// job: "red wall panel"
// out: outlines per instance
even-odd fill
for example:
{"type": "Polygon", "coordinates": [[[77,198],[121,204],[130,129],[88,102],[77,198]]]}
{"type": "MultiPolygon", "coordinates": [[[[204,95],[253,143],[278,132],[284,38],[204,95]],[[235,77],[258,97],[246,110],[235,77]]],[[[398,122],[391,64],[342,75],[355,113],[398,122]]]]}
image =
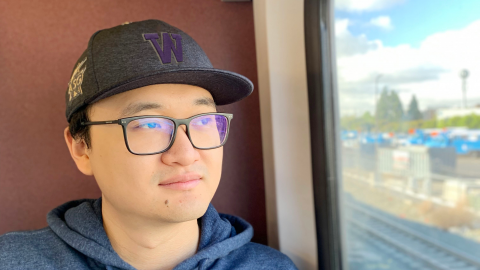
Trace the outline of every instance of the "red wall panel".
{"type": "MultiPolygon", "coordinates": [[[[0,234],[10,231],[36,229],[46,226],[46,213],[66,201],[82,198],[96,198],[101,195],[94,179],[82,175],[76,168],[70,157],[63,138],[63,130],[66,126],[64,96],[74,63],[86,47],[89,38],[96,30],[112,27],[127,21],[135,21],[153,18],[163,20],[183,30],[193,37],[205,51],[215,67],[230,70],[245,75],[257,85],[257,77],[252,3],[224,3],[219,0],[144,0],[138,1],[116,0],[88,0],[78,1],[50,0],[46,1],[2,0],[0,4],[0,234]]],[[[230,213],[244,218],[254,226],[255,234],[254,241],[267,244],[265,206],[258,92],[257,88],[250,97],[236,104],[220,107],[221,111],[234,113],[230,137],[224,151],[224,163],[222,179],[213,203],[219,212],[230,213]]]]}

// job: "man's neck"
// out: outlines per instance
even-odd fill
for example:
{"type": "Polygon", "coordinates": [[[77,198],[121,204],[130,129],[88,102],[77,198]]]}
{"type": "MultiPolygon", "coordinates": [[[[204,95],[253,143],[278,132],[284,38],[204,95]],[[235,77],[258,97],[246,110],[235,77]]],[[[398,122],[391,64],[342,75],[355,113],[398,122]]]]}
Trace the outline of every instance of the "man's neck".
{"type": "Polygon", "coordinates": [[[196,253],[198,247],[200,234],[197,220],[193,220],[181,223],[164,223],[161,225],[157,225],[144,224],[144,221],[129,217],[122,217],[107,201],[103,200],[102,204],[103,226],[111,243],[113,248],[122,259],[137,269],[156,270],[172,269],[182,261],[192,256],[196,253]]]}

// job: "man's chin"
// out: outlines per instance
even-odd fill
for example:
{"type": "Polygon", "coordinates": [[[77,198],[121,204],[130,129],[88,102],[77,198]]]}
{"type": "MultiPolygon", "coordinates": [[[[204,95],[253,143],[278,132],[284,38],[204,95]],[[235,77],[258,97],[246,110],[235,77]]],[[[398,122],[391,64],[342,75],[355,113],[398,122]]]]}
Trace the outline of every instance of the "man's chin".
{"type": "Polygon", "coordinates": [[[179,222],[184,222],[188,221],[195,220],[203,216],[207,210],[210,202],[205,202],[197,200],[190,200],[181,202],[175,201],[168,201],[165,205],[163,210],[162,208],[162,219],[166,220],[166,221],[178,223],[179,222]]]}

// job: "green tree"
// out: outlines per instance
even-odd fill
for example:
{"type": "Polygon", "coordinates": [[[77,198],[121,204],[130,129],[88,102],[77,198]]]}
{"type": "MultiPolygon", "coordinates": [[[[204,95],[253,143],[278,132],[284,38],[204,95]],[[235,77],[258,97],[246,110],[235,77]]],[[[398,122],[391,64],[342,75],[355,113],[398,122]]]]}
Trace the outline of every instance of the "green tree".
{"type": "Polygon", "coordinates": [[[398,96],[395,90],[390,91],[386,88],[384,88],[381,93],[380,98],[377,104],[375,115],[377,121],[379,125],[378,129],[382,130],[395,131],[399,128],[399,123],[403,118],[403,107],[401,101],[398,96]],[[396,130],[392,130],[393,127],[396,130]]]}
{"type": "Polygon", "coordinates": [[[440,128],[444,128],[448,126],[448,122],[447,120],[449,119],[442,119],[438,121],[437,122],[437,126],[435,127],[440,128]]]}
{"type": "Polygon", "coordinates": [[[340,121],[341,123],[341,129],[346,130],[356,130],[355,125],[357,119],[355,116],[351,115],[344,115],[346,116],[342,116],[340,121]]]}
{"type": "Polygon", "coordinates": [[[359,122],[361,123],[362,129],[362,130],[370,132],[373,127],[374,127],[375,123],[375,119],[371,114],[370,112],[366,111],[361,117],[359,122]]]}
{"type": "Polygon", "coordinates": [[[421,121],[423,122],[421,128],[435,128],[440,127],[439,125],[439,121],[435,120],[437,119],[435,117],[434,119],[426,120],[421,121]]]}
{"type": "Polygon", "coordinates": [[[472,114],[471,117],[471,121],[469,123],[469,128],[478,129],[480,128],[480,116],[478,115],[476,115],[472,114]]]}
{"type": "Polygon", "coordinates": [[[381,121],[385,119],[388,114],[389,108],[389,97],[387,88],[385,87],[382,91],[376,105],[375,117],[377,121],[381,121]]]}
{"type": "Polygon", "coordinates": [[[435,126],[439,128],[458,127],[466,127],[470,129],[479,129],[480,127],[480,115],[472,114],[464,116],[456,116],[445,119],[444,119],[437,121],[437,126],[435,126]]]}
{"type": "Polygon", "coordinates": [[[374,118],[371,114],[371,113],[367,111],[363,115],[358,117],[353,115],[346,115],[342,117],[341,117],[340,121],[341,127],[344,130],[349,130],[366,131],[370,131],[373,126],[375,121],[374,118]]]}
{"type": "Polygon", "coordinates": [[[394,121],[398,122],[402,120],[404,116],[403,106],[399,97],[396,91],[392,90],[391,92],[390,90],[390,98],[389,96],[391,108],[389,118],[390,121],[394,121]]]}
{"type": "Polygon", "coordinates": [[[415,95],[413,95],[408,107],[406,114],[406,120],[408,121],[412,121],[419,120],[423,118],[422,114],[419,109],[418,107],[418,103],[415,95]]]}

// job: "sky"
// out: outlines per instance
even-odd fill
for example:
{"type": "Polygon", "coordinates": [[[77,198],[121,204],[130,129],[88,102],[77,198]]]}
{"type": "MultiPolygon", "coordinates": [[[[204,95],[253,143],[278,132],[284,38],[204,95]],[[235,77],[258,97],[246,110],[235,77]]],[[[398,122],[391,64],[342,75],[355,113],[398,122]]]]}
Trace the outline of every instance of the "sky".
{"type": "Polygon", "coordinates": [[[379,91],[385,87],[398,91],[405,109],[415,93],[421,109],[445,107],[460,107],[462,103],[462,84],[459,74],[462,69],[470,71],[467,80],[467,103],[469,107],[480,104],[480,0],[459,0],[455,1],[439,0],[335,0],[335,30],[339,93],[341,115],[362,114],[366,111],[373,111],[375,100],[375,88],[379,91]],[[378,80],[377,89],[374,81],[378,80]]]}

